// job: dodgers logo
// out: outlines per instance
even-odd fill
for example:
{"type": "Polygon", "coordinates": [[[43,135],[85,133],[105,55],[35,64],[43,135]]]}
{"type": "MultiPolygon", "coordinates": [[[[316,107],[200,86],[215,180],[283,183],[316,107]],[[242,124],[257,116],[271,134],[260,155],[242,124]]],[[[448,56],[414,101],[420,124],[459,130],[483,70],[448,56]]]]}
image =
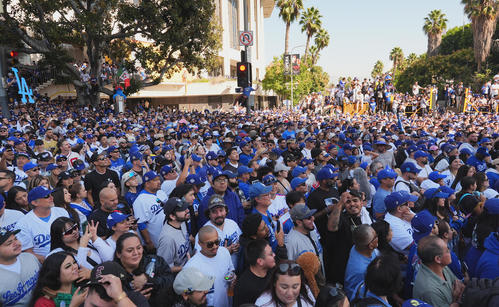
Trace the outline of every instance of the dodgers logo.
{"type": "Polygon", "coordinates": [[[50,244],[50,242],[51,238],[49,234],[39,234],[35,236],[34,235],[33,241],[34,245],[40,248],[44,247],[50,244]]]}
{"type": "Polygon", "coordinates": [[[162,206],[157,204],[155,204],[151,206],[151,212],[155,215],[159,214],[162,210],[162,206]]]}

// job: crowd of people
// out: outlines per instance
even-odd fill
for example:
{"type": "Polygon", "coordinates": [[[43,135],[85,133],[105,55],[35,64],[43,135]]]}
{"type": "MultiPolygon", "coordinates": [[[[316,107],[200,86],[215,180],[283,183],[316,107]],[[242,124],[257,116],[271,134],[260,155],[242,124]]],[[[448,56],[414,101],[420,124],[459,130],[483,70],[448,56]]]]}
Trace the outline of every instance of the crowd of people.
{"type": "Polygon", "coordinates": [[[216,111],[183,112],[152,106],[116,114],[106,102],[96,108],[78,106],[70,101],[39,101],[34,105],[15,106],[12,117],[0,120],[0,303],[4,306],[344,306],[460,306],[465,282],[473,277],[492,278],[499,277],[499,123],[497,115],[434,112],[424,117],[388,113],[353,115],[339,112],[329,116],[286,110],[257,110],[248,115],[216,111]]]}

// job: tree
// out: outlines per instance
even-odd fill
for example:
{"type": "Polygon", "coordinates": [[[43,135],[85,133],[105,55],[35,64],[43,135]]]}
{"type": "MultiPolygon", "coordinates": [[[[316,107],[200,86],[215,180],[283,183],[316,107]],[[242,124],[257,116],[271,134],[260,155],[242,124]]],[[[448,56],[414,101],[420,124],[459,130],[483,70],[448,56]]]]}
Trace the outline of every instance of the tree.
{"type": "Polygon", "coordinates": [[[330,40],[330,36],[328,32],[323,28],[321,28],[316,35],[314,41],[317,48],[315,55],[316,56],[312,58],[312,63],[314,66],[317,62],[319,53],[329,45],[330,40]]]}
{"type": "MultiPolygon", "coordinates": [[[[329,83],[329,78],[328,74],[324,72],[320,66],[313,65],[310,59],[301,62],[300,71],[298,75],[293,76],[293,81],[294,85],[293,92],[293,101],[297,103],[301,99],[309,93],[323,91],[329,83]]],[[[281,57],[274,57],[273,61],[267,67],[265,77],[262,81],[262,86],[264,90],[272,90],[283,99],[290,99],[291,95],[290,80],[289,76],[284,75],[283,58],[281,57]]]]}
{"type": "Polygon", "coordinates": [[[374,65],[373,69],[371,73],[372,78],[375,78],[383,74],[384,65],[379,59],[374,65]]]}
{"type": "Polygon", "coordinates": [[[455,27],[448,30],[446,32],[442,37],[442,41],[440,45],[439,52],[440,55],[447,55],[459,50],[473,47],[473,35],[471,27],[471,24],[465,24],[467,25],[455,27]]]}
{"type": "Polygon", "coordinates": [[[299,23],[302,25],[301,31],[306,33],[307,37],[305,52],[304,58],[308,53],[310,40],[321,28],[322,23],[321,20],[322,17],[319,12],[315,7],[309,7],[303,14],[299,23]]]}
{"type": "Polygon", "coordinates": [[[444,14],[439,10],[432,10],[424,20],[423,31],[428,37],[427,56],[430,57],[437,55],[439,51],[439,47],[441,43],[442,39],[442,33],[446,30],[447,26],[447,20],[444,14]]]}
{"type": "Polygon", "coordinates": [[[414,53],[410,53],[406,59],[407,66],[409,66],[413,63],[418,59],[418,56],[414,53]]]}
{"type": "Polygon", "coordinates": [[[483,62],[484,62],[490,53],[492,38],[494,34],[498,15],[499,5],[498,1],[494,0],[462,0],[462,3],[465,5],[464,10],[465,12],[471,20],[473,35],[473,44],[474,54],[477,64],[478,71],[481,71],[483,62]]]}
{"type": "Polygon", "coordinates": [[[68,50],[68,46],[83,51],[88,64],[88,72],[91,77],[99,78],[104,57],[108,56],[115,62],[126,68],[129,74],[133,74],[136,68],[135,62],[148,71],[152,82],[142,83],[139,78],[132,78],[132,89],[137,90],[142,87],[159,83],[162,79],[183,68],[193,72],[198,68],[206,67],[216,56],[220,46],[218,33],[219,29],[213,17],[214,5],[212,0],[162,0],[140,1],[102,0],[48,0],[26,1],[4,0],[2,18],[4,23],[15,32],[27,47],[23,52],[42,54],[46,62],[54,67],[75,86],[80,103],[98,105],[100,98],[100,92],[112,96],[113,91],[99,83],[93,86],[80,80],[80,72],[72,65],[78,61],[68,50]],[[148,43],[142,43],[135,39],[139,36],[148,43]],[[113,58],[113,54],[121,54],[122,58],[113,58]]]}
{"type": "Polygon", "coordinates": [[[402,49],[399,47],[394,47],[391,51],[389,57],[390,60],[393,61],[393,72],[395,75],[398,66],[399,66],[404,59],[404,55],[402,49]]]}
{"type": "Polygon", "coordinates": [[[300,16],[300,12],[303,8],[303,4],[302,0],[277,0],[277,6],[280,10],[279,15],[282,18],[286,25],[285,38],[285,48],[284,53],[287,54],[289,49],[289,36],[290,24],[296,20],[300,16]]]}

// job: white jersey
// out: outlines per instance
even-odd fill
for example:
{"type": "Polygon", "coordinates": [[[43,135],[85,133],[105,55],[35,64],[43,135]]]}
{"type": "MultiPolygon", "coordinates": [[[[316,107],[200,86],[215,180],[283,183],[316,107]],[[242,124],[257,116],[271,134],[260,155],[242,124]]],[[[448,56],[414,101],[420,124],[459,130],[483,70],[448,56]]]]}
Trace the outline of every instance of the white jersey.
{"type": "Polygon", "coordinates": [[[229,251],[224,247],[219,247],[216,257],[209,258],[205,256],[200,252],[197,253],[186,263],[185,268],[192,267],[196,268],[206,275],[214,278],[214,284],[207,294],[206,298],[207,306],[226,307],[230,306],[229,300],[227,295],[227,291],[229,283],[225,280],[225,276],[234,270],[229,251]]]}
{"type": "Polygon", "coordinates": [[[51,207],[51,214],[46,222],[34,214],[34,211],[30,211],[20,219],[16,225],[16,228],[22,230],[16,235],[22,244],[22,251],[33,248],[33,252],[44,257],[49,253],[51,240],[50,233],[50,228],[53,221],[59,217],[69,217],[68,213],[65,209],[57,207],[51,207]]]}
{"type": "Polygon", "coordinates": [[[2,216],[0,216],[0,228],[2,229],[6,229],[7,231],[11,231],[15,229],[17,223],[24,215],[23,213],[17,210],[7,209],[6,208],[2,216]]]}
{"type": "Polygon", "coordinates": [[[174,227],[167,223],[164,224],[159,238],[157,251],[157,255],[163,257],[170,267],[177,266],[184,266],[188,259],[188,256],[191,252],[191,247],[188,233],[186,224],[184,221],[178,229],[174,227]]]}
{"type": "Polygon", "coordinates": [[[176,186],[177,182],[177,179],[173,179],[175,180],[164,180],[161,186],[161,190],[166,194],[168,200],[168,198],[171,193],[176,186]]]}
{"type": "MultiPolygon", "coordinates": [[[[203,226],[212,226],[217,230],[220,241],[220,246],[225,246],[225,245],[229,246],[239,242],[239,238],[242,232],[236,222],[230,219],[226,218],[225,220],[223,229],[221,229],[215,225],[210,221],[206,222],[203,226]]],[[[237,267],[238,259],[238,252],[231,255],[234,268],[237,267]]],[[[198,253],[201,249],[198,239],[198,235],[196,235],[195,242],[195,249],[198,253]]]]}
{"type": "Polygon", "coordinates": [[[19,186],[24,188],[27,189],[26,185],[22,182],[28,178],[27,174],[22,170],[16,166],[9,166],[8,169],[14,172],[16,177],[14,181],[14,186],[19,186]]]}
{"type": "Polygon", "coordinates": [[[139,219],[139,228],[144,227],[148,230],[151,240],[157,248],[160,233],[165,219],[165,216],[162,205],[167,199],[166,194],[162,190],[158,190],[156,194],[152,194],[144,190],[143,190],[136,199],[133,204],[134,214],[136,219],[139,219]]]}
{"type": "MultiPolygon", "coordinates": [[[[433,170],[428,164],[425,164],[424,166],[418,174],[418,177],[427,178],[428,178],[430,173],[434,171],[433,170]]],[[[419,165],[416,166],[419,167],[419,165]]]]}
{"type": "Polygon", "coordinates": [[[286,202],[286,198],[284,195],[278,194],[274,197],[276,198],[272,200],[271,204],[268,208],[268,212],[270,213],[271,217],[278,217],[281,224],[283,225],[285,224],[287,220],[291,219],[289,212],[289,208],[286,202]]]}
{"type": "Polygon", "coordinates": [[[388,213],[387,213],[385,217],[385,221],[389,223],[392,230],[393,236],[390,245],[398,252],[408,255],[409,251],[409,246],[413,243],[412,230],[411,223],[401,219],[388,213]]]}

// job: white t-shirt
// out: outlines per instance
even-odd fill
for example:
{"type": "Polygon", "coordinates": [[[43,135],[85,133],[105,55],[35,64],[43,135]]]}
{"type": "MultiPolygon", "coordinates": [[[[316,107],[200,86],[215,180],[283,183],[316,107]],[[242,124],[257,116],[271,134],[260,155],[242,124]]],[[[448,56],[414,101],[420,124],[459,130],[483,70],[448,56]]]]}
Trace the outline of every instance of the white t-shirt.
{"type": "MultiPolygon", "coordinates": [[[[255,305],[259,307],[277,307],[276,303],[272,301],[272,296],[270,292],[266,291],[256,300],[255,305]]],[[[313,295],[307,285],[307,291],[308,297],[312,300],[313,304],[310,304],[302,298],[300,298],[301,300],[301,306],[304,307],[313,307],[315,304],[315,300],[313,295]]],[[[299,306],[297,302],[295,302],[295,304],[291,306],[293,307],[297,307],[299,306]]]]}
{"type": "Polygon", "coordinates": [[[409,251],[408,247],[413,243],[413,239],[412,235],[413,231],[410,223],[397,217],[387,213],[385,217],[385,221],[389,223],[392,230],[393,236],[390,245],[398,252],[408,255],[409,251]]]}
{"type": "Polygon", "coordinates": [[[22,230],[16,235],[22,245],[22,249],[25,250],[32,248],[34,253],[45,257],[49,253],[51,240],[50,233],[50,228],[53,221],[59,217],[69,217],[68,213],[65,209],[57,207],[51,207],[51,214],[47,222],[35,215],[33,210],[29,212],[20,219],[16,225],[16,228],[22,230]]]}
{"type": "Polygon", "coordinates": [[[22,273],[21,272],[21,263],[19,259],[20,258],[16,258],[16,259],[15,263],[8,265],[0,264],[0,269],[8,270],[8,271],[18,274],[22,273]]]}
{"type": "MultiPolygon", "coordinates": [[[[223,229],[221,229],[215,225],[211,221],[207,221],[203,226],[212,226],[217,230],[220,241],[220,246],[224,246],[226,239],[228,245],[234,244],[239,242],[239,238],[242,232],[236,222],[230,219],[226,218],[225,220],[223,229]]],[[[238,252],[231,255],[232,262],[234,267],[237,267],[238,259],[238,252]]],[[[195,241],[195,248],[196,252],[200,252],[201,248],[199,244],[199,238],[196,234],[195,241]]]]}
{"type": "Polygon", "coordinates": [[[167,199],[166,194],[162,190],[158,190],[156,194],[152,194],[144,190],[143,190],[136,199],[133,204],[134,214],[136,219],[139,219],[139,229],[141,224],[145,223],[150,236],[152,242],[157,248],[160,233],[165,219],[165,216],[162,205],[167,199]]]}
{"type": "MultiPolygon", "coordinates": [[[[418,177],[427,178],[432,171],[433,173],[433,169],[427,164],[425,164],[425,165],[418,174],[418,177]]],[[[417,167],[420,167],[418,164],[417,167]]]]}
{"type": "Polygon", "coordinates": [[[196,268],[206,275],[214,278],[214,284],[207,294],[206,298],[208,306],[224,307],[228,307],[230,306],[227,294],[227,290],[229,283],[225,280],[225,276],[234,270],[229,251],[224,247],[219,247],[216,256],[211,258],[204,256],[201,252],[197,252],[186,264],[184,268],[192,267],[196,268]]]}
{"type": "Polygon", "coordinates": [[[175,187],[176,187],[177,179],[173,179],[173,180],[164,180],[161,186],[161,190],[166,194],[168,200],[169,196],[175,187]]]}
{"type": "Polygon", "coordinates": [[[14,230],[17,223],[24,215],[23,213],[17,210],[7,209],[6,208],[2,216],[0,216],[0,228],[10,231],[14,230]]]}
{"type": "Polygon", "coordinates": [[[407,191],[405,192],[411,193],[409,184],[410,182],[399,176],[396,179],[393,190],[394,192],[403,191],[407,191]]]}
{"type": "Polygon", "coordinates": [[[420,187],[425,190],[427,190],[431,188],[437,188],[437,190],[440,186],[439,184],[429,179],[427,179],[422,182],[420,187]]]}
{"type": "Polygon", "coordinates": [[[455,179],[455,176],[449,171],[451,170],[446,170],[441,173],[442,175],[446,175],[448,177],[443,178],[445,185],[449,187],[451,186],[455,179]]]}

